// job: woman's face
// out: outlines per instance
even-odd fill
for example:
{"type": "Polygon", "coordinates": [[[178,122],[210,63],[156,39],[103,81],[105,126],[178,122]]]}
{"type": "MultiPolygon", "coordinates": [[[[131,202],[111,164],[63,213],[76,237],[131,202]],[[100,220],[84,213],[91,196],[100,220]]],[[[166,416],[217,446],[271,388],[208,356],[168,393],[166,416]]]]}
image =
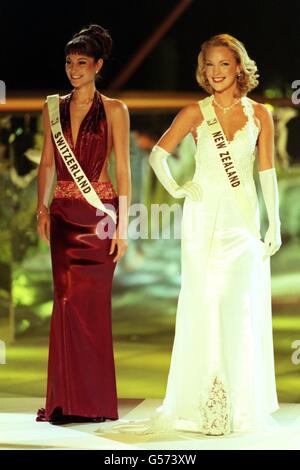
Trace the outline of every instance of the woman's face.
{"type": "Polygon", "coordinates": [[[232,51],[228,47],[224,46],[213,46],[208,49],[206,56],[205,67],[206,75],[210,85],[217,92],[221,92],[226,90],[236,84],[237,75],[240,71],[240,67],[237,63],[236,59],[232,51]]]}
{"type": "Polygon", "coordinates": [[[103,59],[99,59],[96,63],[93,57],[77,54],[69,54],[66,58],[66,62],[65,67],[66,73],[72,85],[76,88],[80,87],[95,80],[95,76],[96,72],[100,70],[103,64],[103,59]]]}

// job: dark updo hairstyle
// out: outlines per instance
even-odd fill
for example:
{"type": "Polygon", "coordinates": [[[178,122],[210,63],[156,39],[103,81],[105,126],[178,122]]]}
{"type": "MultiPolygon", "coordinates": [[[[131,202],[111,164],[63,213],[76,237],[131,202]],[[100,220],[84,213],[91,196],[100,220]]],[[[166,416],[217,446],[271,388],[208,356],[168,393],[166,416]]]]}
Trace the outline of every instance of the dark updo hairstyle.
{"type": "Polygon", "coordinates": [[[74,54],[80,54],[88,56],[93,57],[96,63],[101,57],[105,62],[109,57],[111,52],[112,46],[112,39],[108,31],[100,26],[98,25],[92,24],[85,28],[81,29],[78,33],[75,33],[71,40],[66,44],[65,49],[65,55],[74,54]]]}

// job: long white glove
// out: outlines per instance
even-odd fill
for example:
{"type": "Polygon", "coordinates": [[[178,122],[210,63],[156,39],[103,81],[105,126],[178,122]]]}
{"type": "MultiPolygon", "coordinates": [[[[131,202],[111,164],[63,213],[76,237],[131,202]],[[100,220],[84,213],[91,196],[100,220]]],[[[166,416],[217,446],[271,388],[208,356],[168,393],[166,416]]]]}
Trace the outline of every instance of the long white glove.
{"type": "Polygon", "coordinates": [[[202,191],[200,187],[196,182],[190,181],[186,182],[181,186],[179,186],[172,176],[170,170],[168,166],[167,159],[170,154],[164,149],[156,145],[153,148],[151,154],[150,152],[149,161],[150,165],[153,169],[157,177],[166,190],[175,198],[181,198],[188,197],[194,201],[198,201],[202,199],[202,191]]]}
{"type": "Polygon", "coordinates": [[[266,233],[264,241],[266,249],[266,255],[271,256],[276,253],[279,249],[281,245],[281,240],[280,227],[281,225],[279,213],[279,201],[278,188],[275,167],[267,170],[261,171],[259,173],[259,177],[268,217],[269,227],[266,233]]]}

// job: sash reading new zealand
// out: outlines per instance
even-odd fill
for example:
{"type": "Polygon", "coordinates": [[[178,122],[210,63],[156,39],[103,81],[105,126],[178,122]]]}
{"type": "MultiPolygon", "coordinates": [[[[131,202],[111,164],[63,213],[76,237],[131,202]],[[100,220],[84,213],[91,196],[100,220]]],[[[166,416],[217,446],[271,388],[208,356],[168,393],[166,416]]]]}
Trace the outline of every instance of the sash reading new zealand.
{"type": "MultiPolygon", "coordinates": [[[[244,220],[246,225],[256,238],[261,239],[259,225],[256,219],[256,204],[247,194],[234,165],[230,152],[227,141],[222,128],[218,120],[213,107],[212,102],[214,95],[211,96],[200,101],[199,104],[204,118],[207,124],[216,149],[215,155],[222,164],[223,167],[227,176],[227,180],[234,189],[233,194],[237,205],[244,220]]],[[[243,97],[240,99],[244,100],[247,98],[243,97]]]]}
{"type": "MultiPolygon", "coordinates": [[[[220,158],[228,178],[232,187],[240,186],[240,181],[238,176],[235,170],[233,161],[230,155],[228,150],[225,152],[218,152],[220,158]]],[[[218,149],[226,148],[226,142],[223,134],[220,130],[212,133],[213,138],[218,149]]],[[[216,119],[212,119],[207,121],[208,125],[211,126],[218,124],[216,119]]]]}
{"type": "MultiPolygon", "coordinates": [[[[85,175],[81,169],[75,161],[75,160],[70,153],[67,146],[66,146],[62,137],[62,133],[60,131],[54,134],[54,139],[62,157],[69,168],[71,175],[81,188],[85,194],[90,192],[91,190],[89,183],[85,175]]],[[[55,125],[56,123],[55,121],[51,121],[51,125],[55,125]]]]}

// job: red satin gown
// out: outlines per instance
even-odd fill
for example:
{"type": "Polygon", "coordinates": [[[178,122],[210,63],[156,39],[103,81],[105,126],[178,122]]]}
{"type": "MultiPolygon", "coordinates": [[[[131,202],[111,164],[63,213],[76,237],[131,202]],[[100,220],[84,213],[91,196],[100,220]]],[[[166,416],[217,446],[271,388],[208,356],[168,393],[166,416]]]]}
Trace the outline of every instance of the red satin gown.
{"type": "MultiPolygon", "coordinates": [[[[50,332],[46,408],[38,411],[37,421],[52,421],[54,416],[69,415],[93,418],[104,417],[110,419],[118,419],[116,387],[111,322],[111,293],[113,276],[116,264],[109,252],[112,237],[101,239],[97,236],[97,225],[108,214],[96,215],[96,209],[85,200],[72,178],[54,144],[57,176],[57,184],[50,207],[51,227],[50,236],[54,291],[54,301],[50,332]]],[[[111,182],[98,182],[107,152],[107,121],[101,95],[96,90],[93,102],[80,127],[75,148],[73,142],[70,119],[70,103],[73,91],[62,99],[60,105],[60,116],[63,133],[81,166],[103,203],[114,209],[118,217],[118,198],[111,182]]],[[[112,233],[116,227],[113,223],[108,224],[112,233]]]]}

